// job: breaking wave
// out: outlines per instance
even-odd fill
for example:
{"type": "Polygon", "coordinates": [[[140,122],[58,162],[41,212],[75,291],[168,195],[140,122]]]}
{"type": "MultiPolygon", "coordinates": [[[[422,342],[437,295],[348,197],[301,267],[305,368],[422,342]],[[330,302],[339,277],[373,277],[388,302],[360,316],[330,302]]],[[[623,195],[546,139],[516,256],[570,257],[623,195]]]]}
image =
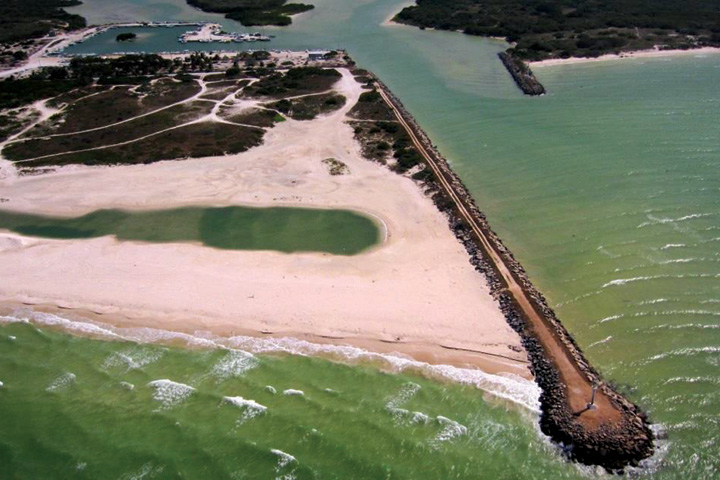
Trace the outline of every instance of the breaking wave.
{"type": "Polygon", "coordinates": [[[179,341],[190,347],[221,349],[232,351],[242,350],[237,356],[243,360],[234,364],[239,369],[245,368],[248,355],[254,354],[277,353],[306,356],[324,356],[352,363],[363,362],[379,363],[391,371],[399,373],[413,371],[435,378],[473,386],[499,398],[513,402],[534,412],[540,412],[539,397],[541,391],[534,381],[510,374],[490,374],[478,369],[456,367],[451,365],[441,365],[430,364],[398,355],[382,354],[351,346],[319,344],[293,338],[260,338],[244,336],[227,337],[216,337],[202,336],[151,328],[122,328],[85,320],[72,320],[58,315],[22,309],[11,316],[0,317],[0,322],[9,323],[23,322],[44,326],[55,326],[71,333],[83,334],[108,340],[122,340],[140,343],[175,343],[179,341]]]}

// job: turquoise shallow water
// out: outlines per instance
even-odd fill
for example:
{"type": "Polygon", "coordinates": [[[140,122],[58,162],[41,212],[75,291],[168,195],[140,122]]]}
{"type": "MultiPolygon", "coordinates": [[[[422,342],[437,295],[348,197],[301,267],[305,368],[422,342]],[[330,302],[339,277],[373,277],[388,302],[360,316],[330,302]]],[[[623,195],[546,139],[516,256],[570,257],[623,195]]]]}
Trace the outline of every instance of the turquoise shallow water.
{"type": "MultiPolygon", "coordinates": [[[[537,72],[551,94],[538,99],[521,96],[495,57],[503,43],[453,34],[379,25],[401,4],[389,2],[321,2],[286,30],[274,30],[273,48],[346,47],[360,64],[376,72],[400,97],[452,163],[498,231],[529,272],[595,365],[645,408],[669,435],[651,478],[720,479],[720,389],[720,255],[720,89],[720,54],[545,67],[537,72]]],[[[536,433],[531,409],[495,402],[477,389],[378,373],[374,368],[337,366],[324,360],[260,355],[261,361],[279,365],[300,384],[321,378],[348,375],[359,403],[377,387],[383,399],[398,393],[406,382],[423,383],[420,392],[449,391],[410,409],[451,418],[471,428],[466,412],[472,412],[485,442],[473,443],[470,435],[444,443],[440,450],[411,450],[420,437],[426,443],[434,432],[402,429],[367,411],[349,408],[357,422],[332,439],[333,450],[304,451],[296,459],[315,468],[321,460],[344,478],[378,478],[377,463],[394,478],[581,478],[592,474],[561,461],[536,433]],[[343,454],[375,443],[384,433],[393,438],[377,453],[352,462],[343,454]],[[420,458],[417,469],[408,470],[405,462],[420,458]],[[381,386],[377,378],[391,379],[392,387],[381,386]]],[[[208,391],[216,387],[193,383],[193,365],[202,364],[202,354],[178,350],[177,363],[158,360],[145,379],[169,378],[208,391]]],[[[276,459],[266,455],[270,447],[296,453],[316,420],[303,416],[302,427],[287,434],[279,447],[271,445],[274,433],[265,429],[239,435],[243,441],[260,443],[270,469],[276,459]]],[[[217,425],[212,419],[191,416],[175,434],[209,455],[219,452],[213,439],[217,425]]],[[[12,381],[0,395],[0,406],[32,399],[51,410],[64,400],[43,393],[44,383],[8,399],[12,381]]],[[[122,345],[57,336],[59,343],[47,342],[49,352],[61,353],[61,342],[75,342],[73,352],[80,355],[88,349],[120,350],[122,345]]],[[[88,1],[82,8],[99,18],[111,11],[132,11],[125,2],[88,1]]],[[[160,459],[151,465],[170,465],[172,454],[159,440],[141,451],[160,459]]],[[[29,445],[49,443],[57,431],[29,424],[29,445]]],[[[23,353],[3,349],[0,381],[12,365],[22,365],[23,353]]],[[[135,10],[140,19],[162,19],[147,12],[182,4],[154,2],[135,10]]],[[[133,49],[169,50],[177,44],[138,40],[133,49]]],[[[314,394],[318,407],[340,424],[347,420],[314,394]]],[[[139,413],[158,408],[144,389],[139,413]]],[[[145,413],[123,417],[143,432],[145,413]]],[[[181,415],[201,393],[169,411],[181,415]]],[[[17,436],[0,433],[2,445],[13,445],[17,436]]],[[[296,470],[297,478],[318,478],[309,470],[296,470]]],[[[259,390],[243,390],[247,396],[262,403],[259,390]]],[[[267,381],[280,384],[280,372],[271,370],[267,381]]],[[[98,37],[76,51],[97,49],[98,37]]],[[[183,464],[178,470],[196,477],[193,467],[183,464]]],[[[119,470],[108,470],[107,478],[119,478],[119,470]]],[[[257,479],[274,475],[257,469],[257,479]]],[[[110,419],[119,406],[108,404],[110,419]]],[[[198,456],[197,464],[212,462],[198,456]]]]}

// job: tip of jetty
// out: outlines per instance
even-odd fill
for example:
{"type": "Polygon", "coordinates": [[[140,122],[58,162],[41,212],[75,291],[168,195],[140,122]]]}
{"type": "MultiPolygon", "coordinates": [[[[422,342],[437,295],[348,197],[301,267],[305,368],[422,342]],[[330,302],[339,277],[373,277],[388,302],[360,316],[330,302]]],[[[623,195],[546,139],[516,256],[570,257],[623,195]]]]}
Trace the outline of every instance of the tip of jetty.
{"type": "Polygon", "coordinates": [[[546,91],[543,85],[539,82],[530,68],[525,62],[515,56],[510,52],[500,52],[498,55],[503,64],[511,75],[517,85],[525,94],[533,96],[544,95],[546,91]]]}

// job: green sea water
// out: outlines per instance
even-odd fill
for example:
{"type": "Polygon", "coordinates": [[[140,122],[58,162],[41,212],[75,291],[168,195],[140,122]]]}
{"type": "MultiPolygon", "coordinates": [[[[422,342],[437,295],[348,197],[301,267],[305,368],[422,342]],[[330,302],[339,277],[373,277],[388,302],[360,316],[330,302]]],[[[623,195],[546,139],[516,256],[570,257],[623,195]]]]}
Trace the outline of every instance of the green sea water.
{"type": "MultiPolygon", "coordinates": [[[[667,435],[655,460],[640,475],[662,479],[720,479],[720,155],[720,55],[698,55],[537,68],[537,72],[550,94],[540,98],[522,97],[496,58],[504,43],[447,33],[380,24],[401,6],[401,1],[321,1],[286,30],[266,29],[278,37],[264,48],[346,47],[359,64],[376,72],[403,101],[464,180],[497,231],[514,252],[596,366],[640,404],[667,435]]],[[[237,442],[255,442],[268,470],[250,468],[250,478],[275,478],[290,472],[274,472],[279,456],[267,452],[275,447],[296,457],[296,478],[301,478],[429,478],[584,478],[595,474],[564,462],[538,433],[531,399],[538,391],[519,381],[509,386],[496,378],[467,381],[468,371],[439,376],[421,366],[432,382],[408,373],[389,375],[380,372],[397,368],[385,365],[342,366],[324,359],[263,354],[264,347],[242,347],[256,354],[260,366],[225,382],[197,379],[212,367],[206,351],[180,349],[132,372],[148,376],[136,382],[137,412],[122,418],[122,398],[106,403],[107,412],[74,422],[92,431],[119,417],[138,431],[159,431],[140,450],[154,459],[121,464],[128,469],[111,469],[109,460],[98,461],[95,478],[120,478],[142,469],[179,468],[185,477],[199,477],[194,467],[223,464],[226,450],[218,444],[221,395],[242,395],[269,407],[265,417],[258,416],[257,431],[237,430],[237,442]],[[276,408],[263,394],[265,383],[304,390],[321,414],[297,408],[297,429],[281,430],[284,443],[275,443],[275,428],[260,426],[276,408]],[[197,388],[184,402],[159,412],[149,381],[166,378],[197,388]],[[428,414],[428,424],[398,424],[386,404],[402,392],[417,389],[409,383],[420,385],[411,402],[399,408],[428,414]],[[337,390],[353,391],[342,408],[309,389],[326,378],[338,378],[337,390]],[[440,415],[461,423],[468,431],[431,448],[440,415]],[[325,449],[305,450],[320,419],[338,429],[325,449]],[[159,430],[148,417],[184,416],[176,430],[159,430]],[[205,394],[213,397],[216,416],[191,415],[205,394]],[[269,375],[252,390],[234,390],[228,386],[248,381],[261,371],[269,375]],[[174,454],[177,437],[200,452],[190,467],[190,455],[174,454]],[[374,452],[351,461],[348,456],[364,449],[374,452]],[[496,401],[498,394],[512,401],[496,401]]],[[[0,408],[18,408],[10,418],[33,418],[23,405],[31,400],[50,412],[60,409],[82,419],[84,404],[93,405],[98,385],[81,383],[81,360],[62,363],[38,360],[2,345],[0,408]],[[71,393],[93,398],[79,402],[44,390],[66,371],[76,374],[71,393]],[[31,373],[6,382],[12,368],[27,368],[54,367],[30,389],[31,373]]],[[[44,340],[45,355],[71,355],[88,360],[92,351],[102,351],[87,368],[100,368],[106,357],[129,348],[170,348],[87,340],[13,323],[2,330],[26,329],[44,340]]],[[[189,19],[181,2],[140,2],[88,0],[77,10],[97,23],[115,12],[131,12],[125,20],[164,19],[173,8],[181,9],[175,19],[189,19]]],[[[68,441],[59,428],[23,420],[24,436],[0,432],[3,452],[29,444],[23,465],[32,465],[44,452],[68,441]]],[[[151,51],[178,49],[172,34],[165,39],[149,36],[123,48],[151,51]]],[[[106,454],[134,438],[124,430],[103,449],[79,429],[69,436],[106,454]]],[[[102,53],[106,39],[99,35],[72,51],[102,53]]],[[[357,351],[333,352],[334,360],[357,358],[357,351]]],[[[216,476],[243,478],[239,468],[216,476]]],[[[108,386],[123,381],[106,373],[108,386]]],[[[297,352],[294,346],[268,350],[297,352]]]]}
{"type": "Polygon", "coordinates": [[[0,228],[30,236],[61,239],[84,239],[112,235],[119,239],[158,243],[181,242],[197,242],[212,248],[239,250],[273,250],[287,253],[300,252],[320,252],[341,255],[358,254],[379,242],[380,232],[373,219],[347,210],[330,210],[282,207],[260,208],[234,206],[229,207],[189,207],[166,210],[132,212],[117,210],[100,210],[75,218],[51,217],[0,210],[0,228]]]}

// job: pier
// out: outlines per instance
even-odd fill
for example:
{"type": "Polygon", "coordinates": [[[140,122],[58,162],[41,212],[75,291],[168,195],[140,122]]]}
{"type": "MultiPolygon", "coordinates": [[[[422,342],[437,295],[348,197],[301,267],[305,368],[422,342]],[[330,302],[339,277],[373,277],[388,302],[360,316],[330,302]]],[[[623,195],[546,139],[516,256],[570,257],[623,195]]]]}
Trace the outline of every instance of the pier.
{"type": "Polygon", "coordinates": [[[523,268],[493,230],[463,184],[399,100],[379,80],[375,79],[379,92],[424,158],[437,180],[431,182],[451,208],[447,211],[453,231],[466,247],[477,270],[484,274],[509,324],[521,337],[531,363],[531,370],[542,390],[540,426],[543,432],[562,447],[567,456],[581,463],[602,466],[608,471],[619,472],[628,466],[634,466],[654,452],[653,435],[645,414],[635,405],[602,380],[599,374],[584,357],[583,353],[547,303],[544,297],[532,284],[523,268]]]}

